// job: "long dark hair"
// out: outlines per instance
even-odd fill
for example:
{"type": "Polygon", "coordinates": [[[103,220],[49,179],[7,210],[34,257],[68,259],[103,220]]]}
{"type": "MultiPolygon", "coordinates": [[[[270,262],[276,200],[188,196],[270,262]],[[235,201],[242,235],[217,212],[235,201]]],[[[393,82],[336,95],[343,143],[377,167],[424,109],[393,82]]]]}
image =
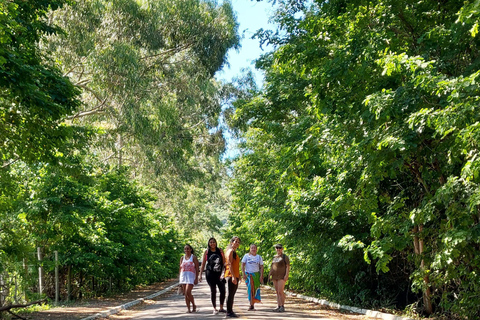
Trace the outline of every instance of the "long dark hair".
{"type": "MultiPolygon", "coordinates": [[[[233,249],[232,244],[234,241],[238,239],[240,243],[241,239],[237,236],[233,236],[230,240],[228,245],[227,250],[229,249],[233,249]]],[[[236,252],[234,249],[233,253],[233,257],[236,258],[236,252]]]]}
{"type": "Polygon", "coordinates": [[[188,246],[191,250],[191,254],[193,255],[194,254],[194,250],[192,246],[189,244],[185,244],[184,248],[186,246],[188,246]]]}
{"type": "Polygon", "coordinates": [[[230,239],[229,244],[229,248],[233,247],[232,246],[231,244],[236,240],[238,239],[240,243],[240,241],[241,241],[239,237],[238,236],[234,236],[230,239]]]}
{"type": "Polygon", "coordinates": [[[216,239],[213,237],[211,237],[207,242],[207,248],[210,252],[211,250],[209,243],[211,240],[214,240],[216,244],[216,249],[220,249],[218,247],[218,243],[216,239]]]}

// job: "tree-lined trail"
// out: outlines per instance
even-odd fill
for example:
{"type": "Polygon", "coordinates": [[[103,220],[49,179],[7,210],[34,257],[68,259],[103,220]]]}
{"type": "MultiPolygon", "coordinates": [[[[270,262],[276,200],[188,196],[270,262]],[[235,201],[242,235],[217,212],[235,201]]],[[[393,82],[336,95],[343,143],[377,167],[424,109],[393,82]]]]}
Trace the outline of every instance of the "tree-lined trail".
{"type": "MultiPolygon", "coordinates": [[[[480,319],[480,103],[480,1],[386,0],[373,1],[343,0],[262,0],[271,5],[274,30],[256,30],[254,37],[266,51],[254,64],[264,77],[261,87],[247,70],[229,84],[215,78],[229,63],[229,52],[239,48],[247,30],[240,30],[232,1],[200,0],[1,0],[0,13],[0,309],[6,310],[46,298],[62,302],[78,302],[125,293],[144,284],[155,285],[178,276],[178,265],[185,243],[200,251],[212,235],[224,249],[233,235],[241,239],[238,255],[246,254],[252,242],[268,266],[275,256],[274,244],[281,243],[291,262],[288,290],[317,293],[330,301],[370,308],[389,309],[431,319],[480,319]],[[225,152],[233,141],[238,154],[230,159],[225,152]]],[[[284,317],[296,315],[261,314],[263,308],[251,316],[284,317]]],[[[190,317],[214,316],[203,311],[190,317]]]]}
{"type": "MultiPolygon", "coordinates": [[[[302,299],[291,297],[287,297],[285,307],[287,312],[283,313],[277,313],[272,311],[276,306],[276,296],[273,290],[266,288],[262,288],[262,303],[255,305],[256,311],[247,311],[249,305],[244,281],[239,286],[238,290],[235,296],[234,311],[241,319],[265,319],[278,320],[287,318],[292,320],[299,319],[318,319],[341,320],[365,320],[369,318],[363,315],[346,314],[341,311],[330,309],[302,299]]],[[[196,286],[193,291],[198,310],[196,313],[186,313],[186,307],[183,296],[176,294],[156,297],[154,301],[150,300],[138,307],[130,310],[125,310],[118,314],[109,317],[109,319],[120,320],[136,319],[141,320],[172,319],[223,319],[226,314],[213,315],[210,300],[210,290],[205,280],[196,286]]]]}

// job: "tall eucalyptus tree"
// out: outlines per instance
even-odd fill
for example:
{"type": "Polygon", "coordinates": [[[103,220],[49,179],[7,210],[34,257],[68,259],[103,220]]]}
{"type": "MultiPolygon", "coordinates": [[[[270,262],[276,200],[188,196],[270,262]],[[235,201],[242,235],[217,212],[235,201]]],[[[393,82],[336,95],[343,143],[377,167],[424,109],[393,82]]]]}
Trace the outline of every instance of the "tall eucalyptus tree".
{"type": "MultiPolygon", "coordinates": [[[[64,72],[82,90],[83,109],[69,118],[67,122],[96,128],[100,133],[97,140],[91,142],[92,148],[107,163],[133,168],[135,176],[160,191],[161,205],[174,214],[190,216],[185,201],[191,204],[211,198],[218,187],[219,157],[224,147],[222,131],[215,131],[221,110],[220,86],[214,81],[213,74],[225,64],[227,50],[239,46],[238,26],[230,3],[226,1],[219,5],[213,1],[187,0],[161,1],[145,0],[89,0],[78,2],[60,11],[52,12],[50,18],[66,30],[63,35],[50,37],[44,44],[44,49],[61,64],[64,72]],[[212,183],[199,183],[203,179],[210,179],[212,183]],[[196,200],[191,202],[193,194],[196,200]]],[[[191,212],[209,213],[204,205],[199,205],[191,212]]],[[[190,217],[186,222],[191,223],[194,219],[190,217]]]]}

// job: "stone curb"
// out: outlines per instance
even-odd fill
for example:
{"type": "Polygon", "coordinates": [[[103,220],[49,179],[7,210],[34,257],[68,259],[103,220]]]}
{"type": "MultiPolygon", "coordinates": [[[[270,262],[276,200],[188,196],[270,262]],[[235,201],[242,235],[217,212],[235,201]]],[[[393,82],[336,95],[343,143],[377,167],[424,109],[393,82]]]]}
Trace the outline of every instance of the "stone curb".
{"type": "MultiPolygon", "coordinates": [[[[333,309],[338,309],[350,311],[355,313],[362,314],[374,319],[391,320],[415,320],[413,319],[394,315],[371,310],[354,307],[343,305],[336,303],[330,302],[326,300],[307,296],[286,291],[285,294],[288,296],[296,297],[305,300],[313,302],[318,304],[327,306],[333,309]]],[[[264,286],[269,289],[274,290],[274,288],[269,286],[264,286]]]]}
{"type": "Polygon", "coordinates": [[[109,310],[97,313],[97,314],[81,319],[82,320],[92,320],[97,319],[106,318],[111,315],[115,314],[121,311],[126,309],[131,308],[131,307],[144,302],[145,300],[149,300],[154,298],[169,291],[178,287],[178,284],[174,284],[160,291],[145,297],[146,298],[140,298],[135,300],[116,307],[114,307],[109,310]]]}

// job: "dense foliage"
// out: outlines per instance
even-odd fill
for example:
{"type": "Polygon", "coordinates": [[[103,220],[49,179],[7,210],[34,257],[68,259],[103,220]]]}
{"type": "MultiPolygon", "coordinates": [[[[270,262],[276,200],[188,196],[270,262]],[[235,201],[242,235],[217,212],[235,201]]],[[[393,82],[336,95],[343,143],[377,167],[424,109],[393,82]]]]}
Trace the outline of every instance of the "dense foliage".
{"type": "Polygon", "coordinates": [[[229,228],[266,248],[278,241],[285,243],[293,262],[291,288],[306,290],[337,301],[361,306],[409,308],[428,314],[436,313],[456,317],[479,318],[480,312],[476,297],[480,294],[480,236],[479,87],[480,42],[478,36],[479,2],[449,1],[353,1],[343,0],[306,2],[282,1],[275,17],[281,32],[259,31],[258,36],[263,42],[275,45],[275,50],[261,58],[256,65],[266,72],[266,83],[261,92],[253,88],[234,104],[236,111],[230,122],[244,140],[244,154],[235,163],[233,189],[234,205],[229,228]]]}
{"type": "Polygon", "coordinates": [[[159,197],[158,206],[175,216],[178,224],[188,236],[205,229],[210,233],[218,229],[219,221],[210,206],[217,201],[216,191],[221,188],[221,176],[225,174],[219,160],[225,146],[221,130],[216,130],[221,109],[220,85],[213,80],[213,74],[224,65],[227,50],[238,46],[237,24],[229,1],[217,6],[216,2],[195,0],[183,1],[87,0],[55,12],[51,19],[60,25],[66,33],[46,38],[43,48],[61,63],[62,69],[83,91],[84,107],[68,119],[73,123],[96,128],[100,134],[90,143],[103,161],[117,166],[128,165],[137,178],[157,190],[159,197]]]}
{"type": "Polygon", "coordinates": [[[283,242],[293,264],[289,286],[340,302],[364,307],[407,308],[421,313],[473,319],[479,317],[480,272],[479,105],[479,1],[387,0],[271,1],[280,5],[274,18],[280,27],[278,32],[259,30],[257,37],[276,48],[256,63],[267,75],[261,91],[247,78],[234,89],[217,83],[212,76],[225,64],[227,50],[239,47],[238,27],[230,2],[190,0],[43,0],[8,0],[0,2],[0,269],[3,293],[8,293],[5,303],[11,303],[15,277],[29,300],[37,285],[31,271],[37,271],[36,247],[42,248],[47,279],[46,294],[52,297],[53,251],[59,252],[63,298],[68,284],[72,284],[72,297],[100,294],[174,276],[184,241],[204,246],[207,237],[219,234],[232,191],[233,200],[227,235],[240,235],[244,244],[257,243],[266,261],[271,259],[273,243],[283,242]],[[226,145],[219,124],[224,96],[233,100],[228,123],[242,141],[243,154],[233,163],[231,190],[226,187],[226,169],[219,158],[226,145]]]}
{"type": "MultiPolygon", "coordinates": [[[[148,283],[175,276],[177,261],[177,247],[181,247],[173,224],[167,216],[153,208],[154,197],[137,185],[129,180],[128,171],[101,169],[95,168],[88,160],[80,156],[62,157],[62,164],[56,167],[48,164],[29,166],[17,164],[12,166],[9,177],[17,182],[15,198],[8,199],[10,207],[3,219],[4,226],[7,231],[2,240],[3,257],[2,262],[6,271],[25,276],[15,268],[25,264],[35,266],[39,265],[35,254],[37,246],[42,248],[45,271],[53,276],[53,252],[58,251],[62,271],[61,275],[62,279],[61,290],[63,299],[67,294],[67,272],[79,285],[73,286],[70,298],[80,298],[114,290],[123,290],[137,284],[148,283]]],[[[37,278],[34,267],[29,275],[24,280],[24,285],[32,285],[31,280],[37,278]]],[[[54,295],[53,287],[45,286],[49,293],[54,295]]]]}
{"type": "Polygon", "coordinates": [[[1,1],[0,6],[0,165],[3,166],[15,160],[35,161],[48,158],[55,154],[55,149],[62,145],[64,136],[70,135],[72,131],[58,123],[64,116],[69,114],[79,106],[78,96],[79,90],[73,86],[69,80],[61,74],[58,67],[53,64],[42,62],[42,54],[38,51],[37,43],[42,34],[56,32],[56,28],[46,23],[45,19],[49,8],[57,8],[65,3],[65,0],[54,1],[1,1]]]}
{"type": "Polygon", "coordinates": [[[70,298],[80,298],[120,290],[176,276],[179,256],[186,241],[204,244],[206,238],[219,231],[221,224],[219,216],[225,216],[228,192],[223,190],[225,171],[219,160],[226,144],[217,123],[221,112],[222,89],[212,76],[225,64],[227,51],[238,46],[237,24],[229,1],[220,5],[212,1],[88,0],[84,1],[50,0],[40,1],[9,0],[0,2],[0,245],[1,303],[33,299],[39,288],[38,266],[45,268],[44,294],[54,298],[54,251],[59,255],[61,299],[65,299],[70,285],[70,298]],[[37,261],[37,248],[41,248],[42,262],[37,261]]]}

